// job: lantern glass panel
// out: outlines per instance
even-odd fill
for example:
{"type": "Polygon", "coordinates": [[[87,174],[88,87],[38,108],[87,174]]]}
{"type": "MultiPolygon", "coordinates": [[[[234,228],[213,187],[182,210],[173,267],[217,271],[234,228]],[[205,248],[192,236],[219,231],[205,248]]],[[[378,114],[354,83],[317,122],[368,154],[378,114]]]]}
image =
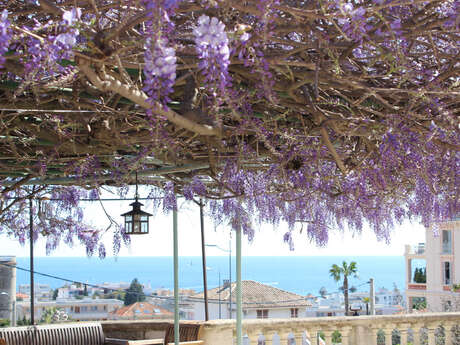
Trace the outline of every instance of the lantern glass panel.
{"type": "Polygon", "coordinates": [[[146,222],[142,222],[141,225],[141,232],[144,233],[148,233],[148,223],[146,222]]]}
{"type": "Polygon", "coordinates": [[[140,228],[140,223],[138,222],[134,222],[134,225],[133,232],[136,233],[140,232],[139,226],[140,228]]]}
{"type": "Polygon", "coordinates": [[[140,220],[144,222],[144,221],[148,221],[148,216],[144,215],[140,217],[142,218],[140,220]]]}
{"type": "Polygon", "coordinates": [[[142,217],[138,214],[134,214],[134,222],[136,222],[140,221],[140,217],[142,217]]]}
{"type": "Polygon", "coordinates": [[[132,222],[125,222],[125,232],[128,233],[132,233],[132,222]]]}

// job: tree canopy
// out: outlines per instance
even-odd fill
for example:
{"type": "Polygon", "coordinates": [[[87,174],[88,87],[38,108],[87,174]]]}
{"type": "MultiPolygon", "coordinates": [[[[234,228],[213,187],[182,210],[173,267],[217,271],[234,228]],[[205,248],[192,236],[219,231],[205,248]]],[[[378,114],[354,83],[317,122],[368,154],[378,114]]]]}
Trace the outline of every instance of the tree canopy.
{"type": "Polygon", "coordinates": [[[146,297],[143,291],[143,287],[135,277],[131,283],[129,287],[126,291],[126,293],[124,299],[124,305],[127,306],[137,302],[141,302],[146,300],[146,297]]]}
{"type": "MultiPolygon", "coordinates": [[[[424,224],[450,219],[459,212],[460,132],[458,119],[460,99],[459,30],[459,1],[345,0],[302,1],[294,0],[202,1],[182,0],[1,0],[0,5],[0,180],[0,231],[24,241],[27,236],[27,198],[34,197],[33,214],[37,221],[36,235],[47,235],[49,251],[62,240],[71,243],[75,238],[86,244],[89,252],[105,256],[105,248],[98,243],[103,231],[84,224],[78,200],[87,197],[97,199],[102,186],[114,186],[124,193],[137,171],[140,183],[150,186],[150,197],[166,210],[176,207],[176,195],[209,200],[210,213],[217,223],[229,222],[252,238],[254,222],[289,223],[283,240],[293,247],[292,232],[297,226],[319,245],[327,244],[329,228],[348,228],[359,232],[367,222],[379,238],[388,240],[393,226],[407,218],[421,219],[424,224]]],[[[115,252],[126,237],[121,227],[115,227],[115,252]]]]}
{"type": "Polygon", "coordinates": [[[343,278],[343,284],[340,289],[343,291],[344,297],[344,307],[345,315],[349,315],[350,310],[349,309],[349,292],[355,292],[357,288],[349,287],[349,277],[353,277],[358,278],[358,270],[356,261],[351,261],[349,265],[346,261],[343,261],[342,265],[340,266],[336,264],[332,265],[329,271],[330,276],[337,282],[343,278]]]}

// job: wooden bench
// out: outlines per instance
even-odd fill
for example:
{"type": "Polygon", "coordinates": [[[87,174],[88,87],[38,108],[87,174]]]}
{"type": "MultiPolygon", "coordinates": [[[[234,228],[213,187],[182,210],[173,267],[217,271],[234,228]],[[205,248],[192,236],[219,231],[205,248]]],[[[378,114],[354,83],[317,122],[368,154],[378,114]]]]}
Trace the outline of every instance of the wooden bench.
{"type": "MultiPolygon", "coordinates": [[[[174,342],[174,325],[169,326],[166,331],[164,339],[130,340],[109,338],[105,336],[101,324],[97,322],[86,322],[82,323],[71,323],[48,325],[0,328],[0,345],[161,345],[174,342]]],[[[202,345],[203,341],[197,340],[199,335],[200,325],[181,325],[180,330],[180,337],[181,345],[202,345]]]]}

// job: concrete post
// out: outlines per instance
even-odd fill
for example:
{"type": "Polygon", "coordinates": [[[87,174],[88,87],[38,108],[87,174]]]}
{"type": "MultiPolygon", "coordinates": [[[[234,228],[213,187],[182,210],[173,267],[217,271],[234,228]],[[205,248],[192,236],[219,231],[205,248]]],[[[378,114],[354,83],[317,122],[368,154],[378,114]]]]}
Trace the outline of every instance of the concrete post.
{"type": "Polygon", "coordinates": [[[180,339],[179,322],[179,298],[178,265],[178,230],[177,211],[175,208],[173,211],[173,240],[174,274],[174,341],[175,345],[179,345],[180,339]]]}
{"type": "Polygon", "coordinates": [[[14,322],[14,306],[16,299],[16,258],[13,256],[0,256],[0,318],[5,319],[11,320],[11,326],[14,322]]]}
{"type": "Polygon", "coordinates": [[[375,294],[374,283],[374,279],[372,278],[371,277],[369,281],[370,285],[370,297],[369,295],[370,303],[370,315],[375,315],[375,294]]]}

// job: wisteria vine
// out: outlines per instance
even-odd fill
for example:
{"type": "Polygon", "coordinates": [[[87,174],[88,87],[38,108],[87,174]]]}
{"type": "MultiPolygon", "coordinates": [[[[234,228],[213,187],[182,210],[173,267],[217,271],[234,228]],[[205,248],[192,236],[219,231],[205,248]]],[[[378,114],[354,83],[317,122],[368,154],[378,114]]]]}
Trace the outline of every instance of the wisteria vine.
{"type": "MultiPolygon", "coordinates": [[[[458,0],[411,2],[381,0],[369,2],[340,0],[308,1],[253,0],[242,3],[235,1],[124,0],[116,2],[96,0],[74,7],[70,2],[52,1],[33,3],[0,1],[0,184],[0,231],[25,242],[28,198],[34,198],[34,212],[38,226],[34,236],[45,235],[49,251],[63,242],[81,241],[89,254],[107,255],[102,239],[105,231],[85,224],[79,199],[98,199],[104,186],[112,186],[125,194],[137,171],[142,177],[140,184],[147,185],[155,207],[166,212],[177,209],[180,195],[189,201],[203,200],[215,223],[242,229],[250,241],[255,235],[255,227],[264,222],[288,229],[279,236],[292,250],[296,230],[318,245],[326,246],[332,229],[359,231],[369,225],[380,240],[390,241],[392,229],[407,219],[421,221],[426,227],[459,215],[460,154],[459,5],[458,0]]],[[[129,241],[122,228],[111,219],[115,253],[129,241]]]]}

